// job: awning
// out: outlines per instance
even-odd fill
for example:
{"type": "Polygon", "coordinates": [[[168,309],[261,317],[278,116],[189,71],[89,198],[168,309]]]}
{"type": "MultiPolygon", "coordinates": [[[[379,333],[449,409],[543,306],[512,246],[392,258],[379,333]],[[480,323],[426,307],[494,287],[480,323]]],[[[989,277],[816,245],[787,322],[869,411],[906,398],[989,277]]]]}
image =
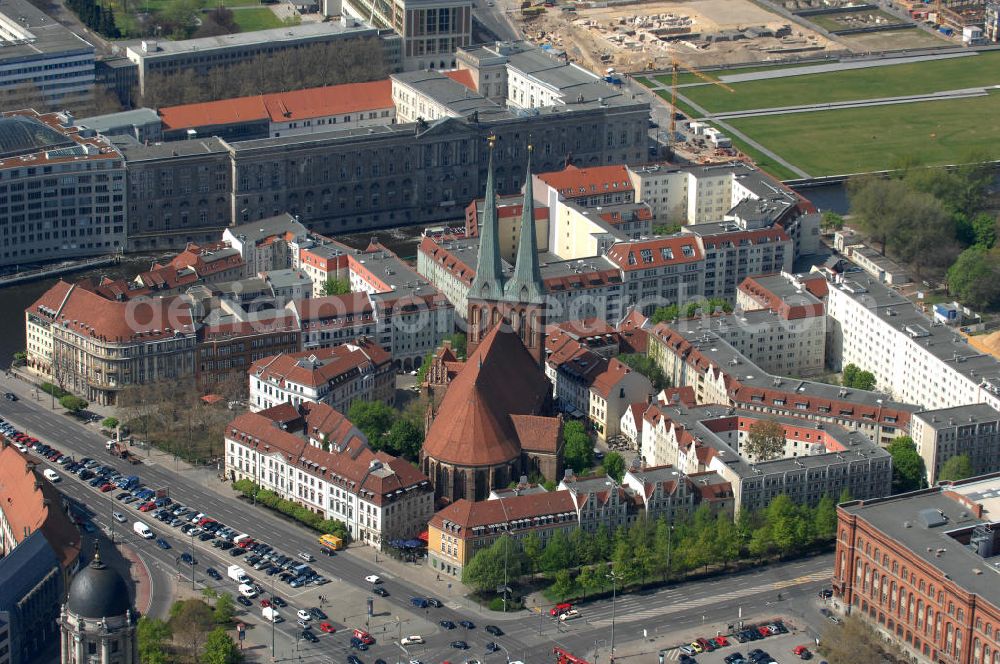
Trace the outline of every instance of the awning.
{"type": "Polygon", "coordinates": [[[419,534],[417,539],[421,540],[425,543],[429,543],[429,532],[428,530],[424,530],[419,534]]]}

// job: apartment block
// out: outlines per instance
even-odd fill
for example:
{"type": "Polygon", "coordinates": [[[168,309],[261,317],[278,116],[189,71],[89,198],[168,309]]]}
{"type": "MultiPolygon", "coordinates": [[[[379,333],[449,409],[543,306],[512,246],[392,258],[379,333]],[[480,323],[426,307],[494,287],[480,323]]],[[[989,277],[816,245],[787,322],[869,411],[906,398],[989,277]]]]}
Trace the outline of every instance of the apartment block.
{"type": "Polygon", "coordinates": [[[928,484],[937,484],[942,466],[953,457],[965,454],[970,460],[974,476],[1000,472],[1000,412],[984,403],[956,407],[915,413],[911,419],[910,434],[925,465],[928,484]]]}
{"type": "Polygon", "coordinates": [[[972,347],[952,328],[919,312],[911,300],[871,278],[857,277],[857,273],[848,273],[830,285],[827,304],[830,320],[830,363],[836,370],[851,363],[874,374],[878,388],[889,393],[898,400],[921,405],[924,409],[935,410],[983,402],[995,409],[1000,408],[1000,361],[972,347]]]}

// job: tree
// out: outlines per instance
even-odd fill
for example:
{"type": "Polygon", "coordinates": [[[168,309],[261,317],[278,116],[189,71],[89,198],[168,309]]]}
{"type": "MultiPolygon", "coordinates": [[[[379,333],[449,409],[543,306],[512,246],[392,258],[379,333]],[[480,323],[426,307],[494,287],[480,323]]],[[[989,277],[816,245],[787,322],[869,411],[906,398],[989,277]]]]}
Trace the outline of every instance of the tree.
{"type": "Polygon", "coordinates": [[[382,438],[389,431],[397,417],[396,411],[382,401],[354,401],[348,411],[348,419],[360,430],[364,433],[372,447],[381,450],[383,445],[382,438]]]}
{"type": "Polygon", "coordinates": [[[948,291],[969,306],[980,309],[993,309],[1000,306],[1000,251],[987,249],[980,246],[972,246],[961,253],[956,261],[947,272],[948,291]]]}
{"type": "Polygon", "coordinates": [[[459,332],[451,335],[447,338],[451,343],[452,350],[459,359],[464,359],[467,354],[467,336],[463,333],[459,332]]]}
{"type": "Polygon", "coordinates": [[[868,371],[862,370],[854,364],[849,364],[844,367],[842,384],[847,387],[869,391],[873,390],[876,384],[876,380],[874,374],[868,371]]]}
{"type": "Polygon", "coordinates": [[[462,578],[463,583],[481,592],[488,591],[494,591],[506,581],[512,581],[518,578],[523,574],[524,564],[524,556],[517,543],[508,535],[503,535],[489,547],[478,551],[463,569],[462,578]]]}
{"type": "Polygon", "coordinates": [[[231,622],[235,614],[235,607],[233,597],[228,593],[221,593],[216,599],[213,612],[215,622],[221,625],[226,625],[231,622]]]}
{"type": "Polygon", "coordinates": [[[391,454],[413,460],[417,460],[424,438],[424,432],[421,427],[408,419],[402,418],[396,420],[385,435],[383,441],[385,450],[391,454]]]}
{"type": "Polygon", "coordinates": [[[906,661],[900,652],[881,639],[878,634],[861,619],[856,612],[846,617],[840,624],[827,626],[820,639],[819,652],[832,664],[868,664],[887,661],[893,662],[906,661]],[[882,655],[888,654],[889,658],[882,655]]]}
{"type": "Polygon", "coordinates": [[[748,457],[758,462],[765,461],[779,457],[783,453],[786,441],[783,426],[774,419],[756,420],[748,429],[747,441],[744,445],[744,451],[748,457]]]}
{"type": "Polygon", "coordinates": [[[576,579],[576,583],[585,596],[591,593],[595,593],[601,590],[604,586],[605,580],[603,576],[605,570],[600,567],[596,567],[586,566],[581,569],[576,579]]]}
{"type": "Polygon", "coordinates": [[[321,292],[323,296],[345,295],[351,293],[351,288],[348,280],[335,278],[329,278],[322,284],[321,292]]]}
{"type": "Polygon", "coordinates": [[[822,214],[821,225],[822,230],[830,232],[840,230],[844,227],[844,220],[842,216],[832,211],[827,211],[822,214]]]}
{"type": "Polygon", "coordinates": [[[59,402],[62,407],[74,414],[76,414],[88,407],[89,403],[85,400],[74,395],[69,394],[59,398],[59,402]]]}
{"type": "Polygon", "coordinates": [[[635,371],[645,376],[652,384],[654,389],[658,392],[670,386],[670,381],[663,372],[658,363],[647,355],[641,354],[621,354],[616,358],[625,364],[635,371]]]}
{"type": "Polygon", "coordinates": [[[424,357],[417,371],[416,378],[416,384],[419,385],[425,381],[434,356],[432,352],[428,352],[424,357]]]}
{"type": "Polygon", "coordinates": [[[236,644],[223,627],[217,627],[207,634],[203,653],[200,658],[201,664],[235,664],[241,660],[241,654],[236,644]]]}
{"type": "Polygon", "coordinates": [[[561,600],[574,596],[576,587],[573,578],[569,569],[564,568],[556,571],[554,583],[550,587],[550,592],[555,596],[561,600]]]}
{"type": "Polygon", "coordinates": [[[552,536],[546,544],[539,560],[539,569],[546,573],[552,574],[572,566],[573,562],[573,553],[570,549],[568,537],[560,530],[552,536]]]}
{"type": "Polygon", "coordinates": [[[165,650],[166,644],[172,635],[169,625],[164,621],[143,616],[139,620],[137,626],[137,641],[140,661],[144,664],[166,664],[170,661],[165,650]]]}
{"type": "Polygon", "coordinates": [[[815,518],[814,523],[816,536],[820,539],[825,540],[831,540],[836,536],[837,522],[836,504],[831,496],[824,494],[817,505],[815,512],[815,518]]]}
{"type": "Polygon", "coordinates": [[[654,235],[670,235],[678,233],[682,230],[682,225],[678,223],[676,224],[653,224],[652,231],[654,235]]]}
{"type": "Polygon", "coordinates": [[[578,474],[591,468],[593,464],[593,445],[582,423],[574,420],[565,423],[563,428],[564,458],[566,465],[571,468],[578,474]]]}
{"type": "Polygon", "coordinates": [[[114,417],[109,417],[104,418],[101,422],[101,426],[107,429],[112,430],[117,429],[120,423],[118,419],[114,417]]]}
{"type": "Polygon", "coordinates": [[[189,599],[175,602],[171,609],[170,627],[175,636],[190,649],[191,655],[196,656],[206,635],[213,627],[215,622],[212,609],[203,601],[199,599],[189,599]]]}
{"type": "Polygon", "coordinates": [[[611,477],[617,482],[621,482],[624,476],[625,468],[625,462],[623,457],[618,452],[612,451],[605,456],[603,464],[606,474],[611,477]]]}
{"type": "Polygon", "coordinates": [[[892,458],[893,473],[892,488],[894,494],[917,490],[926,486],[926,474],[923,460],[917,451],[914,441],[908,436],[898,436],[890,444],[887,449],[892,458]]]}
{"type": "Polygon", "coordinates": [[[530,571],[534,572],[540,569],[542,555],[544,548],[541,540],[537,533],[531,532],[523,541],[523,550],[528,567],[530,571]]]}
{"type": "Polygon", "coordinates": [[[950,458],[943,464],[938,476],[938,481],[956,481],[966,479],[973,476],[974,472],[970,457],[964,453],[950,458]]]}
{"type": "Polygon", "coordinates": [[[650,319],[653,324],[657,324],[663,322],[671,322],[679,318],[680,311],[678,304],[673,304],[663,307],[659,307],[655,309],[651,318],[650,319]]]}

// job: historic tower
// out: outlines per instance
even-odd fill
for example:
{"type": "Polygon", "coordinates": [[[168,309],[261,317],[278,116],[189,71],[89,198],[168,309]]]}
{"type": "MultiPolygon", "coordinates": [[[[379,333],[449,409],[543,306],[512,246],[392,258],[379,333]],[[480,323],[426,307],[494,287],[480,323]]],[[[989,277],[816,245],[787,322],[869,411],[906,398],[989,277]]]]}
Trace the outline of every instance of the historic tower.
{"type": "Polygon", "coordinates": [[[531,165],[532,146],[528,145],[528,156],[519,242],[514,270],[509,279],[504,274],[498,243],[497,207],[493,171],[493,154],[495,139],[491,138],[488,172],[476,275],[469,289],[467,318],[469,323],[467,350],[470,357],[488,332],[500,322],[506,322],[514,329],[539,366],[543,365],[545,356],[546,297],[538,259],[531,165]]]}

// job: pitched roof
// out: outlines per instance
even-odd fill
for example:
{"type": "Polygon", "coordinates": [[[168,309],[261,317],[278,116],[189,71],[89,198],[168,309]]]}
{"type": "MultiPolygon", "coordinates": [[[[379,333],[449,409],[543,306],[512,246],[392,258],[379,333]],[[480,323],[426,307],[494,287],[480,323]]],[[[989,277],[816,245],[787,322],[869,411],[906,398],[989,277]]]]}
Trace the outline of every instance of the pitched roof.
{"type": "Polygon", "coordinates": [[[352,318],[359,315],[371,315],[373,308],[366,293],[353,292],[348,294],[294,300],[291,306],[304,325],[310,322],[352,318]]]}
{"type": "Polygon", "coordinates": [[[499,324],[490,331],[448,387],[425,438],[424,455],[459,466],[485,466],[505,463],[520,456],[522,446],[511,415],[538,415],[546,407],[551,391],[551,385],[516,333],[507,324],[499,324]]]}
{"type": "Polygon", "coordinates": [[[248,373],[265,381],[275,381],[283,386],[289,383],[316,388],[326,384],[361,375],[368,365],[381,366],[391,362],[391,356],[378,345],[371,341],[361,340],[357,343],[348,343],[331,347],[295,353],[284,353],[263,358],[252,363],[248,373]]]}
{"type": "Polygon", "coordinates": [[[585,168],[580,168],[570,164],[560,171],[539,174],[538,178],[558,191],[560,195],[567,199],[585,197],[617,191],[634,191],[626,165],[614,165],[585,168]]]}
{"type": "Polygon", "coordinates": [[[591,386],[591,388],[604,399],[608,399],[611,393],[614,389],[622,380],[624,376],[632,372],[631,368],[616,358],[611,358],[602,372],[596,376],[591,386]]]}
{"type": "Polygon", "coordinates": [[[0,498],[3,502],[1,509],[7,526],[16,543],[40,529],[46,540],[55,552],[64,568],[69,568],[80,554],[81,535],[68,516],[60,507],[64,503],[61,494],[34,470],[37,466],[4,439],[0,444],[0,498]]]}
{"type": "Polygon", "coordinates": [[[463,85],[472,91],[477,92],[476,82],[475,81],[470,70],[460,69],[443,72],[443,75],[463,85]]]}
{"type": "Polygon", "coordinates": [[[694,235],[672,236],[639,241],[617,243],[608,250],[607,257],[620,268],[625,271],[633,271],[698,262],[703,259],[703,254],[694,235]]]}
{"type": "Polygon", "coordinates": [[[556,454],[561,445],[562,420],[558,417],[552,417],[533,415],[510,415],[523,450],[556,454]]]}
{"type": "Polygon", "coordinates": [[[378,81],[311,88],[263,95],[234,98],[161,108],[159,112],[166,130],[177,130],[206,126],[242,123],[256,121],[283,122],[345,114],[358,111],[393,108],[390,79],[383,79],[378,81]]]}
{"type": "MultiPolygon", "coordinates": [[[[536,519],[546,516],[565,515],[576,520],[576,510],[570,491],[562,491],[526,494],[507,498],[474,502],[466,499],[460,499],[435,514],[428,524],[438,529],[442,529],[452,525],[458,528],[458,536],[465,538],[473,537],[473,528],[510,523],[512,530],[531,528],[541,525],[536,519]]],[[[449,532],[455,532],[454,528],[448,528],[449,532]]]]}

